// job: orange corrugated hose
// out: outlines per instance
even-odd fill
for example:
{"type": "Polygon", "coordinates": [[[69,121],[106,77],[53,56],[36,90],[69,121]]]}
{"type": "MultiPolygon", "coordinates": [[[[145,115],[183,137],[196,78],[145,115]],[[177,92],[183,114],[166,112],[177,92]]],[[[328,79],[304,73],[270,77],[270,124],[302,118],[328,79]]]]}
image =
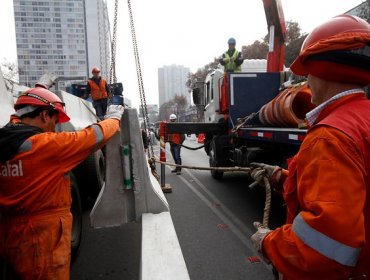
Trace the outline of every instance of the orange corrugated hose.
{"type": "Polygon", "coordinates": [[[311,92],[306,83],[292,87],[288,88],[283,91],[272,100],[261,108],[259,115],[259,118],[262,124],[267,126],[286,127],[297,127],[304,122],[305,115],[315,107],[311,102],[311,92]]]}

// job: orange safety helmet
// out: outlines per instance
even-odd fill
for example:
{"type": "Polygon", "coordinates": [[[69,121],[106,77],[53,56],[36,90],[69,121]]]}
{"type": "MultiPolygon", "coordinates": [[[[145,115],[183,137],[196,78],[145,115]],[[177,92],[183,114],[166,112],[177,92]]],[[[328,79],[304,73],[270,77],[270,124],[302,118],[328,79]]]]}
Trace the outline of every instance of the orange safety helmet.
{"type": "Polygon", "coordinates": [[[349,15],[339,15],[320,25],[311,32],[304,41],[299,55],[289,68],[297,75],[306,75],[311,74],[322,79],[346,83],[353,83],[365,86],[370,84],[370,24],[360,18],[349,15]]]}
{"type": "Polygon", "coordinates": [[[15,111],[16,110],[20,109],[25,106],[46,107],[50,107],[58,111],[58,116],[59,120],[58,123],[68,122],[70,119],[66,113],[64,109],[64,104],[58,96],[52,92],[44,88],[40,87],[35,87],[37,88],[32,88],[26,91],[19,96],[14,106],[15,111]]]}
{"type": "Polygon", "coordinates": [[[92,73],[100,73],[100,69],[97,67],[93,67],[92,69],[92,73]]]}

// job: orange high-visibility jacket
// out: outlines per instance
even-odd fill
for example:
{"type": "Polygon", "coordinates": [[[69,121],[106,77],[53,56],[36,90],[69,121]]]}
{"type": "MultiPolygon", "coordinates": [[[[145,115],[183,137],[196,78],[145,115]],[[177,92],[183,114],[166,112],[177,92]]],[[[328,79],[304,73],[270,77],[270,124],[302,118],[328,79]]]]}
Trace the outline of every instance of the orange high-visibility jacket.
{"type": "Polygon", "coordinates": [[[108,96],[106,88],[107,88],[107,84],[105,80],[101,78],[99,82],[99,86],[93,79],[89,79],[88,82],[90,89],[91,96],[94,101],[102,99],[107,99],[108,96]]]}
{"type": "Polygon", "coordinates": [[[68,172],[74,168],[96,149],[104,145],[119,129],[119,121],[112,119],[108,119],[92,125],[78,132],[58,132],[60,133],[49,132],[36,134],[30,137],[19,147],[18,152],[13,158],[5,162],[0,162],[0,208],[4,216],[32,215],[44,211],[48,211],[55,209],[69,208],[71,204],[70,183],[68,172]]]}
{"type": "Polygon", "coordinates": [[[170,143],[171,144],[175,144],[179,145],[183,143],[185,139],[185,136],[182,134],[168,134],[168,140],[170,143]]]}
{"type": "Polygon", "coordinates": [[[362,94],[353,94],[335,101],[322,111],[317,120],[315,125],[310,128],[304,141],[298,153],[289,165],[289,175],[284,185],[288,214],[288,224],[274,230],[263,239],[262,250],[286,279],[347,279],[364,275],[370,276],[370,102],[362,94]]]}

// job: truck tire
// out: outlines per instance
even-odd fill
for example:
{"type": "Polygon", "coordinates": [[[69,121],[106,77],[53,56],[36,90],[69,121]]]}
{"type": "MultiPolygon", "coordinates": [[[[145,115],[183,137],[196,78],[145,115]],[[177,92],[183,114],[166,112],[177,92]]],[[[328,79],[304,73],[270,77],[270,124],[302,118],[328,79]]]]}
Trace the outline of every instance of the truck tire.
{"type": "MultiPolygon", "coordinates": [[[[209,161],[210,167],[218,167],[217,155],[216,150],[216,143],[215,139],[213,139],[210,144],[209,151],[209,161]]],[[[217,180],[221,180],[223,176],[224,172],[222,171],[211,170],[211,176],[215,179],[217,180]]]]}
{"type": "Polygon", "coordinates": [[[91,154],[79,165],[78,170],[78,180],[82,189],[82,197],[84,201],[89,197],[95,200],[99,193],[104,183],[105,179],[105,161],[103,153],[101,150],[97,150],[97,151],[91,154]]]}
{"type": "Polygon", "coordinates": [[[77,255],[80,246],[82,234],[82,208],[80,194],[79,189],[76,178],[72,172],[70,172],[70,178],[71,186],[70,184],[72,201],[71,209],[70,209],[73,216],[72,228],[71,249],[71,260],[74,261],[77,255]]]}

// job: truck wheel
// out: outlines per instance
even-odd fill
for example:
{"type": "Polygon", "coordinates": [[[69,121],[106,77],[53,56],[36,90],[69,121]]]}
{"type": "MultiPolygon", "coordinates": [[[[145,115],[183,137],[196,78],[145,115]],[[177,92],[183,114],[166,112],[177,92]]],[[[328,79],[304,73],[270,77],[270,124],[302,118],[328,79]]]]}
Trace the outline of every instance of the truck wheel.
{"type": "Polygon", "coordinates": [[[81,242],[82,232],[82,211],[81,200],[79,190],[75,176],[71,173],[70,172],[71,191],[72,203],[71,208],[71,212],[73,216],[72,228],[71,251],[72,261],[76,258],[79,247],[81,242]]]}
{"type": "MultiPolygon", "coordinates": [[[[210,145],[209,152],[209,161],[210,167],[216,167],[218,166],[217,162],[217,158],[215,145],[215,141],[213,140],[210,145]]],[[[211,175],[214,179],[218,180],[222,179],[224,172],[221,171],[211,170],[211,175]]]]}
{"type": "MultiPolygon", "coordinates": [[[[80,164],[79,168],[80,184],[82,184],[83,190],[83,196],[87,195],[94,199],[97,197],[104,183],[105,179],[105,161],[103,153],[101,150],[99,150],[91,154],[90,154],[88,158],[80,164]]],[[[86,197],[83,198],[86,199],[86,197]]]]}

